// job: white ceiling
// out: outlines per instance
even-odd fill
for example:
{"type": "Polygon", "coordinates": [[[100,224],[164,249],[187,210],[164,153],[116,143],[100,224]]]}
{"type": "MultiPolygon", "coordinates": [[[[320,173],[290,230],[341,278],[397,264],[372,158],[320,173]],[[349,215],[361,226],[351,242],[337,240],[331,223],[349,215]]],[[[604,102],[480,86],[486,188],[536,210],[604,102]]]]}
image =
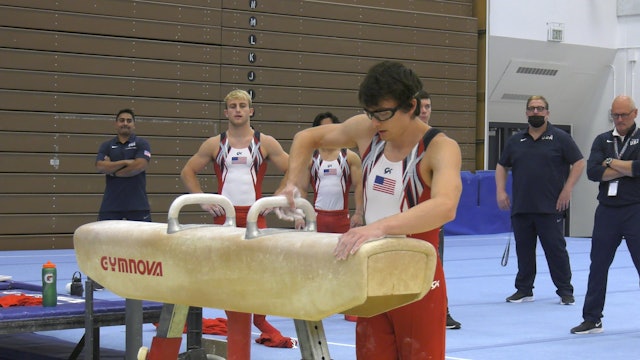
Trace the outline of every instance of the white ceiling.
{"type": "Polygon", "coordinates": [[[611,66],[617,50],[544,41],[528,40],[493,36],[488,41],[487,98],[487,120],[503,122],[526,122],[524,111],[527,98],[532,95],[543,95],[550,103],[551,121],[560,124],[576,125],[586,99],[591,99],[613,75],[611,66]]]}

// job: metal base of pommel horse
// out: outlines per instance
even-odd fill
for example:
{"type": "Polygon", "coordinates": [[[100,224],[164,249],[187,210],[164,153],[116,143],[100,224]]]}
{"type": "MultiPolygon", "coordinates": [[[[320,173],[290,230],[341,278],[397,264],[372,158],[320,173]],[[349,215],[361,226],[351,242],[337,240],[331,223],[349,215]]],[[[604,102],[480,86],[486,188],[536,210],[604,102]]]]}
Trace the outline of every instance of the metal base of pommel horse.
{"type": "MultiPolygon", "coordinates": [[[[189,310],[189,306],[169,304],[164,304],[156,334],[152,341],[151,348],[142,347],[138,353],[138,360],[175,360],[177,353],[180,360],[241,360],[232,354],[225,358],[211,354],[206,354],[203,348],[189,349],[184,353],[179,354],[184,326],[189,310]]],[[[331,360],[322,321],[310,321],[294,319],[295,327],[302,360],[331,360]]]]}
{"type": "MultiPolygon", "coordinates": [[[[148,355],[149,351],[143,346],[138,353],[138,360],[173,360],[175,352],[179,352],[182,337],[184,321],[186,317],[188,330],[187,341],[187,351],[177,357],[181,360],[231,360],[214,354],[207,354],[201,346],[201,341],[194,338],[200,328],[199,335],[201,337],[202,322],[192,318],[192,314],[201,314],[201,308],[195,308],[181,305],[165,304],[161,313],[157,334],[152,345],[155,355],[157,349],[159,356],[167,351],[172,357],[157,357],[148,355]],[[162,345],[163,341],[167,343],[162,345]]],[[[294,322],[301,354],[301,360],[331,360],[322,321],[311,321],[294,319],[294,322]]]]}
{"type": "MultiPolygon", "coordinates": [[[[179,354],[182,341],[182,335],[190,307],[184,305],[166,304],[163,306],[156,335],[153,339],[150,350],[143,346],[138,353],[138,360],[174,360],[178,353],[178,359],[185,360],[234,360],[233,354],[226,358],[210,354],[206,354],[202,348],[188,349],[184,354],[179,354]]],[[[321,320],[313,321],[294,319],[298,343],[302,360],[330,360],[329,348],[321,320]]]]}
{"type": "MultiPolygon", "coordinates": [[[[228,315],[227,360],[248,360],[250,356],[250,314],[263,314],[294,319],[303,360],[329,360],[330,356],[321,319],[340,313],[363,317],[369,317],[418,300],[426,295],[433,280],[437,258],[435,250],[428,242],[404,237],[387,237],[366,243],[346,261],[339,261],[332,255],[340,234],[320,233],[316,232],[316,215],[310,203],[303,199],[296,199],[296,206],[305,212],[307,226],[301,231],[282,229],[257,229],[257,217],[264,209],[288,206],[285,197],[269,197],[258,200],[249,210],[246,229],[235,227],[235,211],[227,198],[213,194],[189,194],[178,197],[169,208],[168,224],[136,222],[120,220],[94,222],[80,226],[74,233],[74,247],[80,270],[119,296],[130,299],[140,299],[164,303],[157,335],[153,340],[150,349],[140,348],[137,358],[147,360],[174,360],[178,358],[185,323],[189,317],[189,307],[225,309],[228,315]],[[182,205],[213,203],[225,208],[227,222],[223,225],[179,225],[178,216],[182,205]]],[[[182,359],[213,359],[189,343],[189,339],[201,340],[201,325],[195,324],[187,334],[187,353],[180,355],[182,359]]]]}

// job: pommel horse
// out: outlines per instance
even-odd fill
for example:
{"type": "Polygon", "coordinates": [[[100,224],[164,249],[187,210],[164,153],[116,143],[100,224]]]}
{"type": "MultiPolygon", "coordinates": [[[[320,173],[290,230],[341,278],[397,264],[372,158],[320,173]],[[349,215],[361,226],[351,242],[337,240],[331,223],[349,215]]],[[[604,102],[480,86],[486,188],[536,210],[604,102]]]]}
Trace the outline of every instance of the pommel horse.
{"type": "Polygon", "coordinates": [[[248,211],[246,229],[235,227],[235,211],[230,201],[221,195],[209,194],[188,194],[177,197],[169,208],[167,224],[117,220],[94,222],[80,226],[74,233],[74,246],[80,270],[116,294],[125,298],[165,302],[157,332],[149,349],[141,348],[137,359],[154,360],[177,360],[189,306],[215,308],[247,313],[267,314],[294,319],[303,360],[330,359],[321,320],[326,317],[338,313],[369,317],[421,299],[431,289],[437,258],[435,250],[428,242],[405,237],[388,237],[366,243],[346,261],[334,259],[333,252],[340,234],[316,233],[316,215],[311,204],[304,199],[296,199],[296,206],[304,211],[307,225],[303,230],[279,229],[257,229],[258,214],[267,209],[288,206],[286,199],[280,196],[260,198],[248,211]],[[181,208],[187,204],[218,204],[224,208],[227,220],[224,225],[195,224],[181,225],[178,218],[181,208]]]}

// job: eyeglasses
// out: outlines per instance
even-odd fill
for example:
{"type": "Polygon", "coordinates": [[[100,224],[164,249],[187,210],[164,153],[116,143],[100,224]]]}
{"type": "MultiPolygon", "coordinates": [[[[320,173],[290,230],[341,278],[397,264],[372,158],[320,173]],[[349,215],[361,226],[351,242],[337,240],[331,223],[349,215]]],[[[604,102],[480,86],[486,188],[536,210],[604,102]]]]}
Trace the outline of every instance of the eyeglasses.
{"type": "Polygon", "coordinates": [[[541,112],[547,109],[543,106],[530,106],[525,109],[529,112],[535,112],[533,111],[541,112]]]}
{"type": "Polygon", "coordinates": [[[610,118],[614,120],[619,118],[624,119],[625,119],[632,114],[635,110],[635,109],[627,113],[610,113],[610,118]]]}
{"type": "Polygon", "coordinates": [[[390,108],[382,109],[374,111],[368,111],[367,109],[363,109],[365,113],[371,121],[374,118],[378,120],[379,121],[386,121],[392,118],[400,107],[399,105],[394,108],[390,108]]]}

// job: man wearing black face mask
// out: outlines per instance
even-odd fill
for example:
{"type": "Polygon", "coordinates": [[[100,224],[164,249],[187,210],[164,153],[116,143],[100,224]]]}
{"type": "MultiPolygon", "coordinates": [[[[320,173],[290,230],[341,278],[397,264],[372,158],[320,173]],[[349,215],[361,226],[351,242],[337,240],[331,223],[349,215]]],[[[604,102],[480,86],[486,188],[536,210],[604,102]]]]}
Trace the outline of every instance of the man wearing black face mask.
{"type": "Polygon", "coordinates": [[[549,111],[548,101],[542,96],[531,96],[527,102],[526,113],[529,124],[528,128],[512,136],[507,143],[496,167],[496,197],[498,205],[502,210],[510,210],[518,262],[518,271],[515,281],[516,293],[506,298],[507,302],[517,303],[533,301],[533,291],[536,272],[536,245],[539,238],[547,260],[552,280],[557,289],[556,293],[561,299],[560,304],[572,306],[575,302],[571,280],[572,275],[563,230],[564,212],[568,209],[572,191],[585,167],[585,161],[575,142],[568,133],[555,127],[548,121],[549,111]],[[506,189],[508,169],[511,169],[513,178],[513,200],[509,199],[506,189]]]}

